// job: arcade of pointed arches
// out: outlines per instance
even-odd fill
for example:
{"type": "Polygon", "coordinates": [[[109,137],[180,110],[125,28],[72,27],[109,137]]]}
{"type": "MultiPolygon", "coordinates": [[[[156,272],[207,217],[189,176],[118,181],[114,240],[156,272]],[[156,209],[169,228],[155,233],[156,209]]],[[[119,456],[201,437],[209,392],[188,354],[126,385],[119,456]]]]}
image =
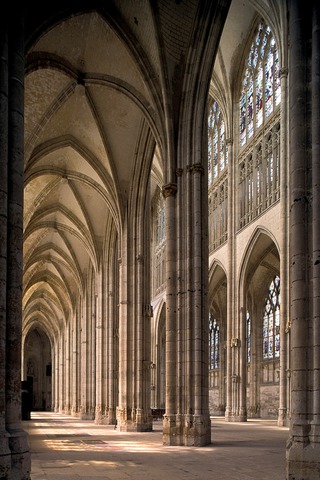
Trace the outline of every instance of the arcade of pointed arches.
{"type": "MultiPolygon", "coordinates": [[[[210,277],[209,282],[210,303],[208,326],[209,356],[209,398],[211,415],[224,415],[227,407],[226,377],[228,365],[227,342],[232,342],[234,370],[231,375],[235,384],[245,377],[247,393],[246,415],[277,418],[279,405],[279,383],[281,336],[280,331],[280,266],[279,250],[273,240],[279,227],[275,222],[280,194],[280,105],[281,101],[278,50],[271,30],[262,19],[258,24],[250,46],[244,70],[243,79],[235,111],[240,111],[235,123],[236,136],[232,149],[225,117],[228,112],[220,107],[220,99],[210,94],[208,101],[208,180],[210,277]],[[234,262],[232,269],[228,268],[228,246],[231,241],[238,260],[234,262]],[[235,181],[236,187],[234,196],[229,197],[231,178],[235,181]],[[245,265],[246,273],[240,272],[239,265],[245,265]],[[227,335],[228,321],[230,325],[231,339],[227,335]],[[249,255],[247,246],[254,237],[249,255]]],[[[161,193],[161,176],[156,179],[157,187],[152,199],[151,258],[152,300],[150,314],[153,318],[152,340],[151,409],[165,409],[165,260],[166,252],[164,199],[161,193]]],[[[23,350],[24,374],[33,385],[33,409],[54,409],[61,401],[68,380],[64,371],[62,384],[51,383],[52,374],[57,380],[60,366],[53,362],[62,346],[54,344],[53,339],[47,337],[40,328],[36,327],[25,336],[23,350]],[[38,357],[41,342],[42,362],[38,357]]],[[[230,417],[242,418],[236,401],[231,397],[230,417]]],[[[114,324],[114,336],[116,344],[118,327],[114,324]]],[[[114,345],[114,365],[117,361],[117,349],[114,345]]],[[[93,408],[91,413],[92,419],[96,414],[93,408]]],[[[87,392],[89,404],[91,392],[87,392]]],[[[88,326],[88,337],[92,326],[88,326]]]]}

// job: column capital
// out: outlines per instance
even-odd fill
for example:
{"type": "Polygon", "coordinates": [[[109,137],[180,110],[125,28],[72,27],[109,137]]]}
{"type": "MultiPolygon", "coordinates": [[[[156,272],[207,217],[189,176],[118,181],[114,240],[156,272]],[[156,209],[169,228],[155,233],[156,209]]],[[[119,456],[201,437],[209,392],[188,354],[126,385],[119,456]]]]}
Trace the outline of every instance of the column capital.
{"type": "Polygon", "coordinates": [[[288,68],[286,67],[281,67],[279,70],[279,76],[280,78],[285,76],[286,78],[288,75],[288,68]]]}
{"type": "Polygon", "coordinates": [[[191,165],[189,165],[187,167],[187,172],[190,173],[201,173],[199,174],[204,175],[204,167],[199,163],[191,165]]]}
{"type": "Polygon", "coordinates": [[[168,183],[162,187],[162,194],[164,198],[166,198],[170,196],[175,196],[177,192],[177,184],[175,183],[168,183]]]}

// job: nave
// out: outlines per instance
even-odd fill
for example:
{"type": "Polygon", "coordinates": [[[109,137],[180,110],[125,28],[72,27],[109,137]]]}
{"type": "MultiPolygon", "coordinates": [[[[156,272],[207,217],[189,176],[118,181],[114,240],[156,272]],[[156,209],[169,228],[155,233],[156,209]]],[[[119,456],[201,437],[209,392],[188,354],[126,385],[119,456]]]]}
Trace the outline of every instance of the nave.
{"type": "Polygon", "coordinates": [[[247,422],[225,422],[224,417],[211,417],[211,444],[201,448],[172,446],[162,447],[162,424],[160,420],[154,422],[154,430],[150,432],[118,432],[113,426],[97,425],[91,421],[51,412],[32,412],[31,420],[23,422],[23,426],[29,435],[32,465],[31,480],[125,480],[129,479],[144,480],[258,480],[283,480],[285,476],[285,464],[284,459],[288,428],[278,427],[276,421],[255,419],[247,422]]]}

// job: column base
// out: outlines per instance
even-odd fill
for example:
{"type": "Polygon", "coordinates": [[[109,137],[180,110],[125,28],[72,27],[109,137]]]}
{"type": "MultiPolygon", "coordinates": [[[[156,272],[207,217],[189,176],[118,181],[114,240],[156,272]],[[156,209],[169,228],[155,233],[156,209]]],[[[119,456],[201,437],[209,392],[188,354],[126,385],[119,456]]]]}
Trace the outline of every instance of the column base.
{"type": "Polygon", "coordinates": [[[94,423],[98,425],[102,425],[107,424],[106,419],[106,411],[105,406],[101,405],[96,405],[95,410],[95,414],[94,423]]]}
{"type": "Polygon", "coordinates": [[[116,425],[117,421],[116,420],[116,410],[113,408],[109,408],[104,405],[98,405],[96,406],[95,415],[95,422],[96,424],[107,425],[116,425]]]}
{"type": "Polygon", "coordinates": [[[24,430],[20,429],[8,429],[9,437],[9,446],[11,453],[11,469],[9,478],[17,480],[31,480],[31,455],[29,449],[28,435],[24,430]]]}
{"type": "Polygon", "coordinates": [[[252,405],[248,407],[247,413],[247,417],[250,418],[261,418],[260,406],[258,405],[252,405]]]}
{"type": "Polygon", "coordinates": [[[167,415],[165,414],[163,418],[163,445],[168,446],[196,446],[198,447],[207,445],[211,443],[211,423],[209,415],[167,415]]]}
{"type": "Polygon", "coordinates": [[[63,413],[66,415],[71,415],[71,407],[69,406],[65,406],[63,413]]]}
{"type": "Polygon", "coordinates": [[[79,418],[85,420],[94,420],[95,414],[95,413],[92,407],[91,406],[89,407],[81,407],[80,409],[79,418]]]}
{"type": "Polygon", "coordinates": [[[277,423],[279,427],[283,426],[287,426],[289,425],[289,421],[287,411],[287,409],[279,409],[278,415],[278,419],[277,423]]]}
{"type": "Polygon", "coordinates": [[[229,416],[225,416],[225,420],[228,422],[247,422],[247,417],[246,415],[232,414],[227,415],[229,416]]]}
{"type": "Polygon", "coordinates": [[[73,406],[71,409],[71,416],[75,417],[79,417],[79,411],[77,407],[73,406]]]}
{"type": "Polygon", "coordinates": [[[118,431],[123,432],[148,432],[152,431],[152,419],[151,410],[149,413],[142,409],[124,409],[117,406],[117,412],[116,427],[118,431]]]}
{"type": "Polygon", "coordinates": [[[319,480],[320,476],[320,443],[316,444],[309,444],[305,446],[303,443],[297,442],[293,443],[289,442],[286,458],[287,458],[287,464],[286,468],[287,474],[287,480],[319,480]]]}
{"type": "Polygon", "coordinates": [[[0,433],[0,456],[1,460],[0,465],[0,478],[5,478],[3,479],[9,478],[9,474],[11,469],[11,453],[9,447],[9,436],[8,432],[4,431],[0,433]]]}
{"type": "Polygon", "coordinates": [[[316,422],[309,423],[305,421],[299,424],[295,423],[292,424],[290,433],[290,437],[287,443],[286,462],[287,480],[319,480],[320,476],[320,424],[316,422]]]}

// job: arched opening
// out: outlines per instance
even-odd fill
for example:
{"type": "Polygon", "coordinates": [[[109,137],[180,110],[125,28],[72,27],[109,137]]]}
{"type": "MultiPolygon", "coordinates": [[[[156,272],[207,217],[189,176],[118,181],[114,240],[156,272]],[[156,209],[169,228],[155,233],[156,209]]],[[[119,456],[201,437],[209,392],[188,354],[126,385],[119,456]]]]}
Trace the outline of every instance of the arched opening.
{"type": "Polygon", "coordinates": [[[245,268],[244,280],[241,284],[242,293],[239,297],[243,298],[241,306],[243,313],[241,320],[245,323],[241,330],[246,334],[242,341],[244,351],[242,356],[246,362],[247,417],[278,418],[280,387],[279,389],[280,368],[280,258],[278,249],[273,240],[265,233],[259,232],[255,237],[252,247],[249,251],[245,268]]]}
{"type": "Polygon", "coordinates": [[[166,374],[166,338],[165,315],[165,309],[166,308],[162,307],[159,323],[158,338],[157,352],[158,358],[158,373],[157,377],[158,391],[157,401],[158,407],[163,410],[165,409],[165,396],[166,374]]]}
{"type": "Polygon", "coordinates": [[[31,396],[31,410],[36,411],[50,411],[52,404],[52,356],[50,340],[45,332],[40,327],[35,327],[29,331],[25,338],[24,349],[23,381],[27,383],[29,392],[31,396]]]}
{"type": "Polygon", "coordinates": [[[227,282],[226,273],[220,265],[216,264],[211,270],[209,293],[210,297],[209,304],[210,304],[209,313],[209,400],[210,415],[224,415],[226,406],[226,377],[227,373],[226,354],[227,322],[227,282]]]}

